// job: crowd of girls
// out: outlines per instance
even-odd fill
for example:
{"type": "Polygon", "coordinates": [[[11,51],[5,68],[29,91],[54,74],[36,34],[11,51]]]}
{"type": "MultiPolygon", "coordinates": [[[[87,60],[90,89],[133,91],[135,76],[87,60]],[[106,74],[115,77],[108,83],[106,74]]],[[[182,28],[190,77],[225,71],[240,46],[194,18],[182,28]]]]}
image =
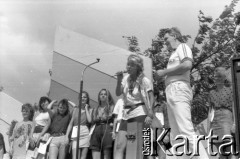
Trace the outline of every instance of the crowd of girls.
{"type": "Polygon", "coordinates": [[[111,94],[107,89],[101,89],[98,94],[98,105],[94,107],[90,105],[90,98],[88,92],[83,91],[82,96],[82,103],[78,106],[65,98],[60,101],[51,100],[47,97],[41,97],[38,104],[38,109],[33,109],[33,107],[30,103],[23,104],[21,109],[23,120],[16,123],[9,138],[10,146],[9,154],[12,159],[42,159],[46,158],[53,159],[62,159],[71,157],[72,159],[76,159],[77,150],[79,155],[78,158],[84,159],[88,158],[99,159],[102,157],[105,159],[109,159],[113,158],[115,153],[116,158],[123,158],[126,146],[126,142],[127,120],[123,120],[120,125],[120,131],[115,132],[117,119],[123,118],[123,105],[126,104],[130,107],[132,103],[140,106],[130,111],[130,115],[133,115],[133,118],[140,118],[139,122],[143,122],[150,123],[152,116],[151,107],[153,103],[152,88],[149,80],[142,74],[143,68],[143,63],[139,57],[140,56],[133,55],[128,58],[127,69],[130,76],[123,80],[124,85],[123,89],[116,90],[117,95],[124,94],[124,97],[121,103],[114,109],[115,103],[111,94]],[[143,80],[147,85],[141,84],[142,89],[146,89],[146,94],[139,94],[136,82],[138,80],[143,80]],[[80,128],[79,147],[77,147],[77,140],[78,118],[79,111],[81,111],[80,128]],[[142,96],[149,96],[150,102],[150,107],[144,107],[144,103],[147,103],[142,98],[142,96]],[[68,107],[73,106],[72,112],[68,107]],[[122,107],[120,112],[118,107],[122,107]],[[46,146],[48,149],[43,150],[46,146]],[[115,143],[113,141],[117,139],[115,143]]]}
{"type": "Polygon", "coordinates": [[[112,153],[113,141],[112,135],[113,117],[112,112],[115,104],[111,94],[107,89],[101,89],[98,94],[98,105],[94,108],[89,105],[90,98],[88,92],[83,91],[82,96],[82,103],[79,107],[67,99],[63,99],[58,102],[54,100],[52,101],[47,97],[41,97],[38,105],[38,109],[34,110],[32,105],[28,103],[24,104],[21,109],[23,121],[17,122],[9,139],[10,145],[10,151],[9,149],[10,158],[15,159],[42,159],[46,158],[53,159],[62,159],[71,157],[72,159],[76,159],[76,152],[79,151],[79,158],[84,159],[88,158],[99,159],[103,156],[107,159],[112,158],[112,153]],[[78,114],[81,110],[79,148],[76,147],[77,139],[76,133],[78,124],[78,114]],[[45,154],[40,151],[45,144],[48,144],[45,154]],[[70,104],[73,108],[72,112],[69,108],[70,104]],[[92,128],[92,132],[90,136],[90,128],[92,128]]]}
{"type": "MultiPolygon", "coordinates": [[[[78,106],[67,99],[63,99],[58,102],[54,100],[52,101],[47,97],[41,97],[38,105],[38,109],[34,110],[32,105],[28,103],[22,105],[21,109],[23,120],[16,123],[12,128],[9,139],[10,145],[9,155],[13,159],[63,159],[68,158],[77,159],[118,159],[131,158],[131,153],[136,153],[137,158],[145,158],[141,152],[132,152],[132,147],[126,148],[128,144],[128,129],[132,131],[133,122],[139,126],[136,132],[136,137],[139,142],[143,142],[142,135],[144,128],[154,127],[154,123],[156,123],[156,114],[167,113],[167,104],[154,104],[154,100],[153,86],[151,82],[143,73],[143,61],[140,56],[133,54],[128,57],[126,68],[128,73],[125,77],[122,72],[118,72],[117,77],[116,96],[123,95],[116,105],[110,92],[106,89],[101,89],[98,94],[98,105],[94,107],[90,105],[90,98],[88,92],[83,91],[82,96],[82,103],[78,106]],[[80,128],[79,147],[77,147],[77,141],[78,117],[79,111],[81,111],[80,128]],[[72,111],[68,108],[71,106],[74,107],[72,111]],[[75,157],[78,151],[79,156],[75,157]]],[[[215,109],[214,113],[215,117],[211,123],[211,127],[216,134],[220,136],[233,133],[234,125],[232,110],[232,93],[231,88],[225,86],[222,81],[226,79],[225,72],[227,71],[223,68],[217,68],[215,74],[216,90],[211,91],[209,95],[209,102],[211,106],[210,110],[215,109]]],[[[2,153],[6,152],[3,142],[2,136],[0,134],[0,159],[2,159],[2,153]]],[[[161,128],[169,126],[165,120],[158,125],[161,128]]],[[[165,146],[169,148],[169,135],[164,140],[165,146]]],[[[166,158],[165,154],[158,150],[160,159],[166,158]]],[[[142,149],[142,145],[138,144],[137,151],[142,149]]],[[[221,144],[221,141],[214,143],[217,147],[221,144]]],[[[224,155],[219,158],[226,158],[224,155]]]]}

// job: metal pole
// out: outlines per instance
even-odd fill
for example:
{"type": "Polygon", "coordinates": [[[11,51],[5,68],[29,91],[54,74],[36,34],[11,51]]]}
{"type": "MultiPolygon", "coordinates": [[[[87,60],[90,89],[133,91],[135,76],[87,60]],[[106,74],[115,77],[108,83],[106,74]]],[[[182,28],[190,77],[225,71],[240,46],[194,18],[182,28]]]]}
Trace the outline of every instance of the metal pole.
{"type": "Polygon", "coordinates": [[[83,85],[83,79],[85,70],[92,65],[99,62],[101,60],[98,58],[96,59],[97,61],[90,64],[85,67],[82,73],[80,84],[80,88],[79,99],[79,107],[78,118],[78,122],[77,137],[77,141],[76,145],[77,143],[76,149],[77,153],[76,151],[76,159],[78,159],[79,153],[79,144],[80,130],[81,114],[82,97],[83,85]]]}
{"type": "Polygon", "coordinates": [[[76,159],[78,159],[79,153],[79,144],[80,130],[81,115],[81,110],[82,98],[83,84],[83,80],[81,80],[80,82],[80,86],[79,101],[79,106],[78,110],[79,108],[78,117],[78,123],[77,138],[77,143],[76,152],[77,150],[76,155],[76,159]]]}

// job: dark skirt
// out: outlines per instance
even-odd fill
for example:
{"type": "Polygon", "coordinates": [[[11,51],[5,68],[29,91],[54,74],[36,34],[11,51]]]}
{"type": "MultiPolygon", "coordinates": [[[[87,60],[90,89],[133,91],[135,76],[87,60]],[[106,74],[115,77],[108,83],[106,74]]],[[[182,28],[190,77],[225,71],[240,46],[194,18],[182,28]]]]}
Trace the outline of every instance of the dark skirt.
{"type": "Polygon", "coordinates": [[[113,143],[112,134],[112,129],[110,125],[108,124],[96,124],[96,125],[90,140],[90,149],[98,151],[101,151],[105,149],[112,148],[112,141],[113,143]]]}

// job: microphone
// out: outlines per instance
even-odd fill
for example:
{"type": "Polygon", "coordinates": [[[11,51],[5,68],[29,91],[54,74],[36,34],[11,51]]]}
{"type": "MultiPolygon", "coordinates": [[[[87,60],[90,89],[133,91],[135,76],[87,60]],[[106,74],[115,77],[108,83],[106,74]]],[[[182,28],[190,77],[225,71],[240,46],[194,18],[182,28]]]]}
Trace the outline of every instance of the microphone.
{"type": "MultiPolygon", "coordinates": [[[[123,74],[129,72],[126,70],[122,70],[124,71],[118,71],[121,72],[123,74]]],[[[113,76],[117,76],[118,74],[117,73],[113,76]]]]}

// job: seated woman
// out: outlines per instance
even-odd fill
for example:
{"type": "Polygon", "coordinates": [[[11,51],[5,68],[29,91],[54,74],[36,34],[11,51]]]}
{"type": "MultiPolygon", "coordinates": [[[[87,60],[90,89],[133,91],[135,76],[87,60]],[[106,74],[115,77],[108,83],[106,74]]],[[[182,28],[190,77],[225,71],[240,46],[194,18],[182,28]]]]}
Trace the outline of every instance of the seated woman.
{"type": "Polygon", "coordinates": [[[95,123],[95,128],[92,134],[90,142],[90,148],[92,151],[92,155],[93,159],[100,159],[102,151],[103,151],[104,159],[110,159],[111,157],[112,147],[112,143],[113,141],[111,131],[112,133],[112,128],[109,124],[113,123],[113,119],[112,114],[114,106],[114,102],[112,97],[109,91],[105,89],[101,89],[98,95],[98,106],[93,110],[92,117],[94,125],[95,123]]]}
{"type": "Polygon", "coordinates": [[[32,107],[31,104],[27,103],[22,106],[22,111],[23,121],[17,123],[14,128],[13,131],[13,133],[9,140],[11,141],[9,142],[13,142],[12,152],[12,159],[24,159],[28,158],[27,155],[26,151],[27,141],[30,135],[31,131],[33,127],[33,121],[32,123],[34,112],[32,107]]]}
{"type": "Polygon", "coordinates": [[[69,111],[68,100],[66,99],[64,99],[59,102],[57,112],[52,115],[51,120],[52,121],[50,126],[48,132],[52,138],[49,148],[49,159],[65,159],[65,158],[67,151],[68,139],[67,141],[65,137],[67,129],[67,128],[71,118],[69,111]]]}
{"type": "MultiPolygon", "coordinates": [[[[32,130],[30,139],[30,143],[31,147],[38,147],[40,140],[45,141],[47,141],[49,137],[46,133],[46,136],[45,134],[50,126],[51,120],[50,116],[51,112],[49,109],[51,106],[55,101],[51,102],[51,100],[47,97],[41,97],[39,101],[39,112],[34,119],[34,127],[32,130]]],[[[34,158],[39,157],[37,158],[42,158],[43,156],[37,153],[37,149],[35,149],[34,157],[33,155],[32,157],[34,158]]]]}

